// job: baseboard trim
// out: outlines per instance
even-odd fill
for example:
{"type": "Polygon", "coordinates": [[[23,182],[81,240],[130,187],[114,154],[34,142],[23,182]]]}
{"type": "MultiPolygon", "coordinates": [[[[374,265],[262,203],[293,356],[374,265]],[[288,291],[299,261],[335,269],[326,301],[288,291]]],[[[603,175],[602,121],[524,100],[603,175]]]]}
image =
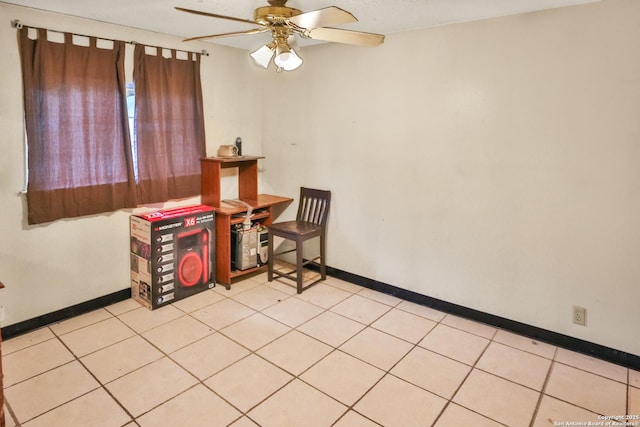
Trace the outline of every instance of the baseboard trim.
{"type": "Polygon", "coordinates": [[[543,342],[577,352],[636,370],[640,370],[640,356],[618,350],[562,334],[529,325],[441,300],[351,273],[327,266],[327,274],[333,277],[387,294],[415,303],[458,316],[477,321],[543,342]]]}
{"type": "Polygon", "coordinates": [[[122,290],[84,302],[21,322],[3,327],[1,331],[4,340],[38,329],[47,325],[65,320],[127,299],[131,297],[131,289],[127,288],[122,290]]]}
{"type": "MultiPolygon", "coordinates": [[[[480,322],[540,341],[640,371],[640,356],[572,337],[466,307],[431,297],[331,267],[327,265],[327,274],[338,279],[394,296],[401,299],[451,314],[480,322]]],[[[53,323],[62,321],[127,299],[131,297],[131,289],[128,288],[88,301],[31,319],[1,328],[3,339],[8,339],[40,328],[53,323]]],[[[317,269],[317,266],[310,264],[309,268],[317,269]]]]}

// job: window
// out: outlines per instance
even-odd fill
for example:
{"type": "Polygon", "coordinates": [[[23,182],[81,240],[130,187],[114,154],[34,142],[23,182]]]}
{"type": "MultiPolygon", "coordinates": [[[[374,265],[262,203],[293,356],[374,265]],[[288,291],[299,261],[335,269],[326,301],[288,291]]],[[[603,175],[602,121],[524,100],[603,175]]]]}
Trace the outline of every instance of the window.
{"type": "Polygon", "coordinates": [[[137,153],[136,141],[135,120],[135,83],[129,81],[126,85],[127,111],[130,136],[134,175],[136,184],[138,181],[137,153]]]}
{"type": "Polygon", "coordinates": [[[61,42],[49,41],[47,29],[19,29],[19,43],[24,86],[26,135],[28,140],[27,171],[27,200],[29,224],[48,222],[58,219],[113,211],[138,205],[194,196],[200,194],[200,158],[205,155],[204,122],[200,76],[200,54],[188,54],[186,59],[178,59],[174,50],[169,58],[163,57],[161,48],[156,55],[145,54],[146,46],[135,45],[134,83],[124,83],[124,42],[114,41],[106,48],[95,37],[81,37],[66,33],[53,33],[63,36],[61,42]],[[78,37],[89,41],[85,45],[76,42],[78,37]]]}

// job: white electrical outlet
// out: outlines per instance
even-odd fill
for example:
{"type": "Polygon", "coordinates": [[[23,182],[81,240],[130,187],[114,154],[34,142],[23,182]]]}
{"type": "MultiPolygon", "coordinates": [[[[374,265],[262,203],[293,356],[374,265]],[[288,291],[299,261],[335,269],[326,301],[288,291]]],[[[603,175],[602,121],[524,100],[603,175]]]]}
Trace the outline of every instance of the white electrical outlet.
{"type": "Polygon", "coordinates": [[[573,323],[578,325],[585,326],[586,326],[586,308],[577,306],[573,306],[573,323]]]}

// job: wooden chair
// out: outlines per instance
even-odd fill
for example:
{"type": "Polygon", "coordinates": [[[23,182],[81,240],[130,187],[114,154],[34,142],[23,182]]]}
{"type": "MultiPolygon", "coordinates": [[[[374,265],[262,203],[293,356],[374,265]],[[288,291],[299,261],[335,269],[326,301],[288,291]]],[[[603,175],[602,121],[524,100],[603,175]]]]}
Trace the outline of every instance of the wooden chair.
{"type": "Polygon", "coordinates": [[[299,205],[295,221],[288,221],[271,224],[268,228],[268,282],[273,281],[274,277],[284,277],[296,282],[297,291],[298,295],[304,290],[322,280],[326,280],[326,224],[329,211],[331,195],[330,191],[320,190],[301,187],[299,205]],[[288,272],[274,270],[274,256],[296,251],[296,269],[288,272]],[[303,243],[308,240],[319,236],[320,242],[320,256],[309,259],[304,259],[303,252],[303,243]],[[303,288],[303,267],[312,262],[320,267],[320,279],[314,281],[303,288]],[[295,248],[279,252],[274,254],[274,236],[277,236],[295,242],[295,248]]]}

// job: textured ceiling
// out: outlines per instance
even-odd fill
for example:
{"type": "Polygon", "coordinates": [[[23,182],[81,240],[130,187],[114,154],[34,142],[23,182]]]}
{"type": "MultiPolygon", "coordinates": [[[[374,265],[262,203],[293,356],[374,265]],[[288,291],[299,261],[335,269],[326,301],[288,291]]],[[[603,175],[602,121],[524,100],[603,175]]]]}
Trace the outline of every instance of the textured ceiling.
{"type": "MultiPolygon", "coordinates": [[[[187,37],[246,30],[252,28],[250,24],[194,15],[174,10],[176,6],[246,19],[253,19],[254,8],[267,5],[267,0],[61,0],[10,0],[3,2],[44,10],[183,37],[187,37]]],[[[360,22],[341,27],[347,29],[385,34],[454,23],[464,22],[546,9],[590,3],[598,0],[290,0],[286,5],[306,12],[334,5],[351,12],[360,22]]],[[[252,50],[260,46],[270,38],[269,33],[210,40],[213,43],[252,50]]]]}

